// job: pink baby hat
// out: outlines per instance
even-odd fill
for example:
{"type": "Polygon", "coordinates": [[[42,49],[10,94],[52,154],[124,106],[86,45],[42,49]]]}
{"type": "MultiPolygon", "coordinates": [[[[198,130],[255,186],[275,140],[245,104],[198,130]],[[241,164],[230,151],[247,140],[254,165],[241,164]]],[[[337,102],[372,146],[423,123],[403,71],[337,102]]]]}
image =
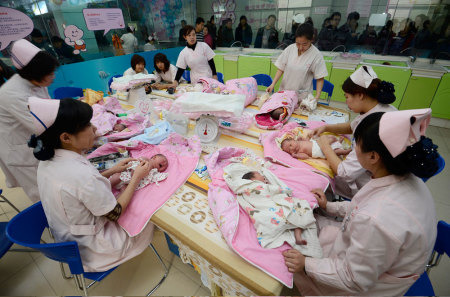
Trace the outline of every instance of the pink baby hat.
{"type": "Polygon", "coordinates": [[[406,150],[407,147],[417,143],[420,139],[424,135],[430,121],[431,115],[431,111],[430,107],[425,109],[405,110],[401,111],[387,112],[382,115],[379,125],[379,137],[394,159],[396,157],[406,150]]]}
{"type": "Polygon", "coordinates": [[[21,39],[14,42],[11,49],[11,57],[13,65],[18,69],[21,69],[27,65],[36,55],[42,49],[40,49],[28,41],[24,39],[21,39]]]}
{"type": "Polygon", "coordinates": [[[350,75],[350,79],[356,84],[362,87],[367,89],[369,87],[373,80],[377,78],[377,74],[374,71],[371,66],[367,66],[366,65],[362,66],[358,69],[352,74],[350,75]]]}
{"type": "Polygon", "coordinates": [[[35,97],[29,97],[28,102],[29,110],[32,115],[35,128],[35,132],[37,136],[41,135],[44,132],[55,122],[58,112],[60,104],[60,100],[54,99],[43,99],[35,97]]]}

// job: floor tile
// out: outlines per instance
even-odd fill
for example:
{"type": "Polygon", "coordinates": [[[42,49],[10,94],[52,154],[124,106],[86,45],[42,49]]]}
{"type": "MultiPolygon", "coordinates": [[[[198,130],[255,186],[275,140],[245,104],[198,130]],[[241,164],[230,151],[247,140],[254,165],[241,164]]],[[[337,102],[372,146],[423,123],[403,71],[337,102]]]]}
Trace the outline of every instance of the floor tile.
{"type": "Polygon", "coordinates": [[[16,252],[8,251],[0,260],[0,288],[2,283],[6,280],[10,278],[22,269],[28,265],[33,263],[33,260],[29,253],[23,252],[16,252]]]}
{"type": "Polygon", "coordinates": [[[54,291],[47,280],[38,268],[38,266],[33,262],[28,265],[19,271],[0,285],[0,295],[7,296],[53,296],[58,294],[54,291]]]}
{"type": "Polygon", "coordinates": [[[211,291],[206,287],[203,286],[203,285],[198,288],[198,289],[194,294],[194,296],[209,296],[211,295],[211,291]]]}
{"type": "Polygon", "coordinates": [[[439,132],[440,132],[441,136],[448,138],[450,138],[450,129],[448,128],[438,128],[439,132]]]}
{"type": "Polygon", "coordinates": [[[191,279],[194,282],[199,285],[202,285],[200,275],[191,265],[183,263],[181,259],[179,257],[175,256],[172,261],[173,267],[179,270],[185,275],[191,279]]]}

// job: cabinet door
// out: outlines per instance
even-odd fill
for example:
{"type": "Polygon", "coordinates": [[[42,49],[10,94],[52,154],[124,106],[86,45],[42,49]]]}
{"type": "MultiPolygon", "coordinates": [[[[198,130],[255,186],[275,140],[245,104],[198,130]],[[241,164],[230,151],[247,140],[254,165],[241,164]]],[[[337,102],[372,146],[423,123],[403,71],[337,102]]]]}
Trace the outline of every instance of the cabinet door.
{"type": "Polygon", "coordinates": [[[334,88],[331,100],[336,101],[344,102],[346,101],[343,90],[342,91],[342,86],[344,82],[354,71],[354,70],[345,69],[333,68],[332,71],[330,78],[330,82],[334,84],[334,88]]]}
{"type": "Polygon", "coordinates": [[[411,109],[415,109],[426,108],[430,107],[432,101],[437,89],[440,79],[424,77],[411,76],[402,100],[399,107],[400,110],[411,109]]]}
{"type": "Polygon", "coordinates": [[[332,63],[330,62],[325,62],[328,74],[328,76],[327,76],[323,79],[330,81],[330,77],[332,72],[332,63]]]}
{"type": "MultiPolygon", "coordinates": [[[[275,63],[271,62],[270,76],[271,76],[273,81],[274,77],[275,78],[276,73],[278,69],[274,64],[275,63]]],[[[283,76],[284,75],[282,75],[278,82],[275,84],[274,88],[274,92],[277,92],[279,89],[283,76]]]]}
{"type": "Polygon", "coordinates": [[[224,73],[224,56],[222,55],[217,55],[213,57],[216,68],[216,71],[219,72],[224,73]]]}
{"type": "Polygon", "coordinates": [[[385,67],[381,66],[373,66],[374,71],[377,73],[378,78],[393,83],[395,88],[395,92],[396,100],[392,105],[398,108],[401,103],[403,97],[407,86],[411,76],[411,69],[406,69],[392,68],[388,66],[385,67]]]}
{"type": "Polygon", "coordinates": [[[441,118],[450,119],[450,73],[443,76],[439,84],[438,88],[431,104],[432,114],[433,117],[437,117],[441,118]]]}
{"type": "Polygon", "coordinates": [[[232,79],[234,79],[238,77],[237,61],[228,60],[224,59],[224,80],[226,81],[232,79]]]}
{"type": "Polygon", "coordinates": [[[270,75],[270,66],[271,62],[270,58],[251,57],[245,56],[239,56],[238,61],[238,77],[240,78],[245,77],[249,77],[256,74],[266,74],[270,75]]]}

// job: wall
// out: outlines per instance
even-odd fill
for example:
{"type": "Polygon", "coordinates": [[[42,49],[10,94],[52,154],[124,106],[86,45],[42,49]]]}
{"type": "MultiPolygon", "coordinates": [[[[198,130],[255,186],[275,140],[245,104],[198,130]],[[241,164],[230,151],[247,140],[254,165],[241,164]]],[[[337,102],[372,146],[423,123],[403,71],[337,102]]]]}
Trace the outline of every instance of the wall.
{"type": "MultiPolygon", "coordinates": [[[[66,86],[80,87],[84,89],[88,88],[106,93],[108,90],[108,80],[114,75],[121,74],[130,67],[130,62],[132,54],[126,55],[100,59],[65,65],[60,66],[57,71],[54,82],[49,88],[49,92],[52,97],[55,88],[66,86]],[[107,72],[109,77],[102,79],[99,75],[99,71],[107,72]]],[[[183,47],[179,47],[156,51],[152,51],[137,53],[146,59],[146,68],[151,74],[154,70],[153,64],[153,57],[160,52],[165,54],[171,63],[175,65],[179,54],[183,47]]]]}

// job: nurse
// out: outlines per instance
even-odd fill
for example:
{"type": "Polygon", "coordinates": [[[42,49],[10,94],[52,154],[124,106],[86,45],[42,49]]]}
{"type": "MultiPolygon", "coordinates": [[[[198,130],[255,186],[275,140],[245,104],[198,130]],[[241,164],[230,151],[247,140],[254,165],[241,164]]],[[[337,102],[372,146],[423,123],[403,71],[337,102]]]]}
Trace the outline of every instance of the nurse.
{"type": "MultiPolygon", "coordinates": [[[[330,132],[338,134],[353,134],[360,122],[371,113],[383,111],[383,112],[396,111],[397,109],[391,105],[395,100],[394,88],[393,84],[385,81],[378,79],[376,74],[370,66],[362,66],[347,79],[342,86],[343,91],[345,92],[346,102],[349,108],[354,112],[359,114],[351,123],[347,123],[328,125],[315,129],[314,134],[318,136],[324,132],[330,132]]],[[[361,166],[356,157],[356,153],[354,149],[349,153],[344,161],[339,158],[329,144],[323,138],[319,138],[318,143],[336,176],[335,177],[336,193],[350,199],[370,180],[370,173],[361,166]]]]}
{"type": "Polygon", "coordinates": [[[133,53],[138,46],[138,41],[134,34],[135,30],[134,26],[127,26],[126,28],[127,32],[121,36],[120,40],[123,46],[123,49],[125,54],[129,54],[133,53]]]}
{"type": "Polygon", "coordinates": [[[354,197],[351,202],[328,202],[323,192],[319,190],[315,191],[322,209],[333,217],[338,216],[344,219],[339,223],[331,219],[318,216],[319,238],[324,254],[323,259],[306,258],[296,250],[292,249],[284,253],[286,265],[291,272],[295,273],[294,281],[302,295],[364,295],[403,296],[424,271],[433,249],[436,237],[436,217],[434,201],[426,185],[420,178],[428,178],[435,174],[438,168],[436,147],[429,138],[423,136],[431,117],[431,109],[379,112],[368,115],[359,125],[355,132],[357,158],[364,168],[372,174],[372,178],[354,197]]]}
{"type": "Polygon", "coordinates": [[[215,55],[211,48],[205,42],[197,42],[195,30],[191,25],[186,25],[183,37],[187,43],[186,47],[180,52],[176,65],[178,69],[172,88],[178,86],[181,77],[187,67],[191,68],[190,73],[191,83],[194,84],[199,80],[197,79],[204,77],[217,79],[216,67],[213,58],[215,55]]]}
{"type": "MultiPolygon", "coordinates": [[[[162,89],[167,88],[167,84],[172,84],[175,80],[177,70],[176,66],[172,65],[165,55],[163,53],[159,53],[154,56],[154,66],[155,70],[156,82],[152,84],[152,88],[158,89],[162,89]]],[[[182,78],[180,78],[180,83],[185,83],[185,80],[182,78]]]]}
{"type": "Polygon", "coordinates": [[[37,173],[38,185],[42,203],[52,234],[57,242],[77,241],[85,272],[91,272],[108,270],[140,254],[152,241],[154,225],[149,223],[138,236],[130,237],[120,226],[117,221],[126,209],[141,179],[149,174],[150,168],[149,162],[144,161],[136,168],[129,184],[116,200],[111,191],[111,185],[108,179],[111,175],[124,171],[129,166],[128,162],[135,159],[130,158],[121,161],[114,167],[105,171],[100,174],[83,155],[84,151],[90,149],[93,145],[96,129],[90,122],[93,113],[92,109],[88,104],[69,98],[57,100],[40,99],[32,96],[29,100],[30,113],[32,114],[35,134],[31,137],[29,145],[34,148],[34,156],[40,161],[37,173]]]}
{"type": "Polygon", "coordinates": [[[313,89],[313,79],[317,80],[316,89],[316,101],[320,97],[324,82],[324,77],[328,75],[325,63],[321,53],[312,43],[314,33],[314,29],[309,23],[305,23],[299,26],[295,34],[295,44],[290,45],[282,52],[275,65],[278,69],[272,84],[265,90],[269,93],[273,91],[275,85],[284,73],[280,87],[280,90],[289,90],[312,93],[313,89]]]}
{"type": "Polygon", "coordinates": [[[126,70],[123,74],[123,76],[124,76],[132,75],[140,73],[144,74],[148,74],[148,72],[146,68],[145,69],[146,65],[145,59],[141,56],[137,54],[134,54],[131,59],[131,67],[126,70]]]}
{"type": "Polygon", "coordinates": [[[59,64],[57,60],[49,53],[41,50],[28,41],[22,39],[15,42],[11,48],[11,57],[13,65],[16,67],[17,71],[0,89],[0,166],[6,178],[6,185],[9,187],[22,187],[26,194],[33,203],[39,201],[39,194],[37,186],[36,176],[38,161],[33,157],[32,150],[26,145],[29,137],[33,130],[33,125],[32,118],[28,111],[28,98],[31,96],[50,98],[47,88],[54,80],[54,73],[59,64]]]}

